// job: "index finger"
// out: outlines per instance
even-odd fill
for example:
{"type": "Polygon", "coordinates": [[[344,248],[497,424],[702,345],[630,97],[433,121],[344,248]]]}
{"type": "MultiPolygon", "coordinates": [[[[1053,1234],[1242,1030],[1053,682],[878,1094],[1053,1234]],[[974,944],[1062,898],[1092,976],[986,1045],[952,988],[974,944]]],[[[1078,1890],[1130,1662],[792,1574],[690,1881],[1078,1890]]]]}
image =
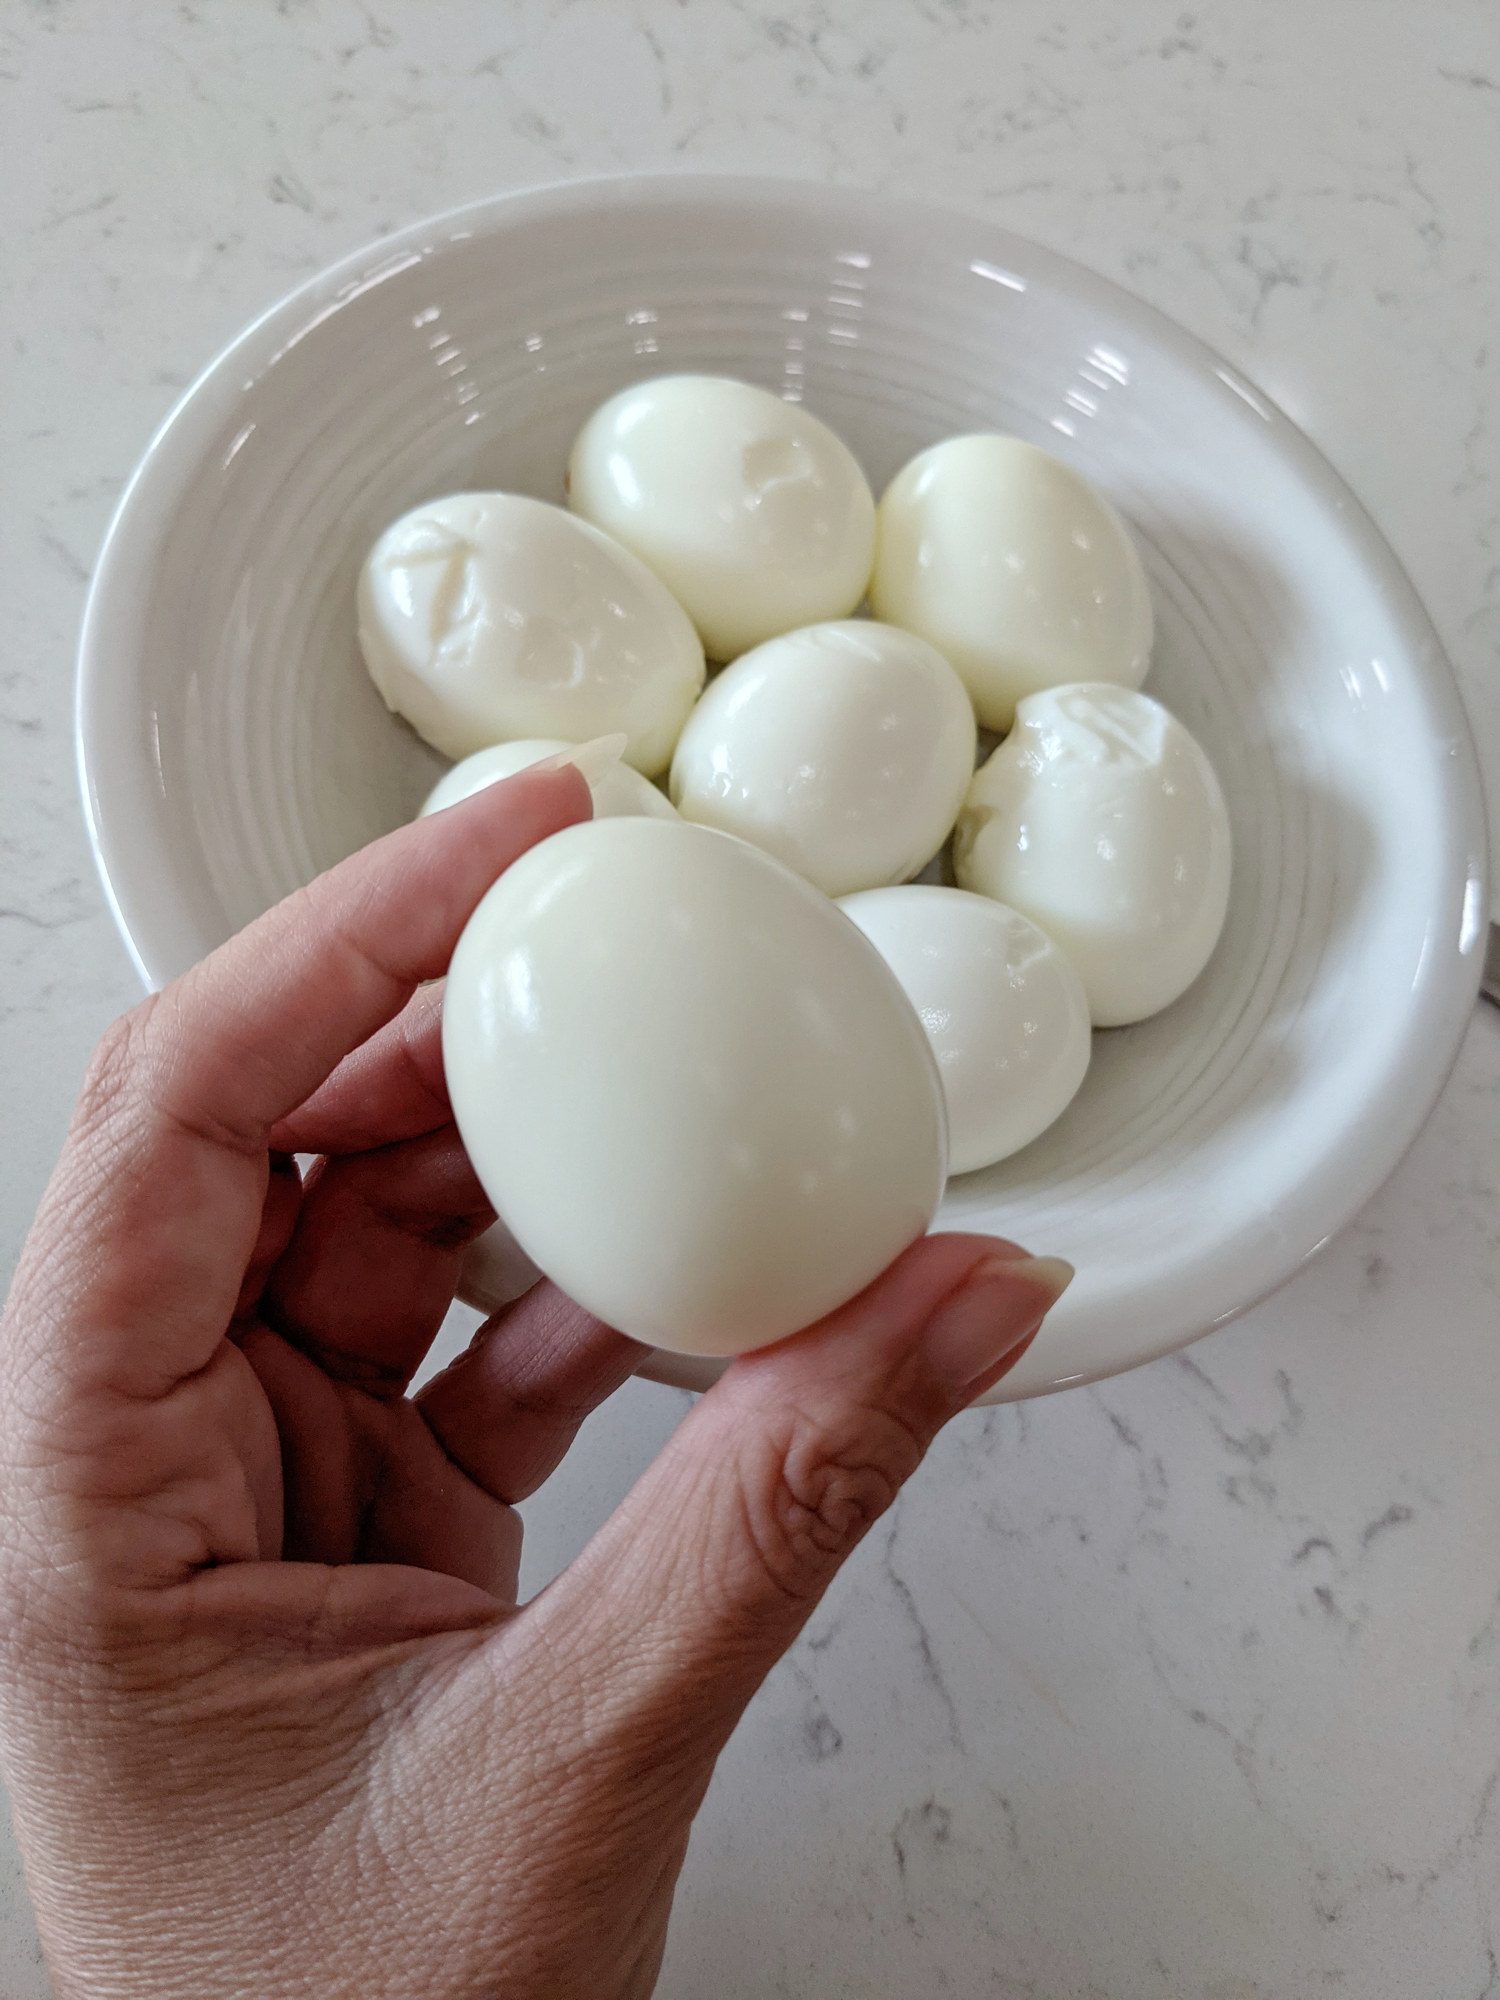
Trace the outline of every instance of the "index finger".
{"type": "Polygon", "coordinates": [[[450,810],[400,829],[356,854],[268,912],[112,1030],[93,1061],[64,1154],[17,1275],[12,1304],[26,1299],[39,1309],[11,1315],[59,1353],[72,1375],[151,1397],[208,1363],[232,1313],[243,1271],[255,1241],[266,1182],[268,1134],[354,1049],[401,1009],[419,982],[442,973],[471,911],[498,875],[527,848],[591,813],[589,787],[576,770],[523,771],[450,810]]]}
{"type": "Polygon", "coordinates": [[[175,1117],[212,1122],[221,1141],[262,1151],[273,1126],[303,1102],[345,1056],[397,1014],[420,983],[444,972],[460,932],[479,900],[503,870],[540,839],[591,814],[591,795],[576,769],[518,774],[451,810],[401,828],[352,856],[267,912],[163,992],[150,1016],[143,1051],[159,1108],[175,1117]]]}
{"type": "Polygon", "coordinates": [[[423,985],[398,1014],[344,1058],[309,1098],[274,1128],[269,1138],[273,1149],[295,1153],[342,1153],[359,1152],[428,1133],[452,1122],[441,1048],[443,981],[423,985]]]}

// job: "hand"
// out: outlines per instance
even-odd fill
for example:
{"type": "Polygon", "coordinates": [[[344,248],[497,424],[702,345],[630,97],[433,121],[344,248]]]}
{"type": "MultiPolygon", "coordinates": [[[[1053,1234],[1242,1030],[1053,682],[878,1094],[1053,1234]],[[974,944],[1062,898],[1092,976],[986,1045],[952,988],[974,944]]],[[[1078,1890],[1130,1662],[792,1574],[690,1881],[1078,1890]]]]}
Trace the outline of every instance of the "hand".
{"type": "Polygon", "coordinates": [[[451,1298],[462,1246],[492,1219],[452,1126],[441,1076],[435,989],[464,921],[493,878],[529,845],[590,811],[583,779],[566,770],[526,773],[374,845],[289,899],[110,1031],[96,1057],[7,1304],[0,1360],[0,1728],[28,1880],[60,2000],[298,2000],[646,1995],[652,1990],[690,1824],[717,1756],[747,1701],[944,1422],[1003,1372],[1033,1335],[1066,1273],[989,1238],[945,1235],[916,1244],[860,1297],[813,1329],[731,1366],[569,1572],[517,1609],[518,1502],[548,1476],[585,1415],[628,1375],[642,1351],[544,1284],[482,1328],[469,1352],[413,1400],[405,1394],[451,1298]],[[322,1154],[304,1184],[290,1155],[322,1154]]]}

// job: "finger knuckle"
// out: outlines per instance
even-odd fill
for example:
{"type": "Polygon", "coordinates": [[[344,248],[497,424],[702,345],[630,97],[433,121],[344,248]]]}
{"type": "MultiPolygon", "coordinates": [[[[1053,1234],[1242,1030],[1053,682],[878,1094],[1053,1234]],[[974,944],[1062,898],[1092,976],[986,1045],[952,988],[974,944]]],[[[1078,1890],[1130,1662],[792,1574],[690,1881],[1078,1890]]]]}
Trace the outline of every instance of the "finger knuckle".
{"type": "Polygon", "coordinates": [[[891,1412],[867,1407],[834,1422],[806,1410],[789,1412],[785,1427],[746,1486],[748,1522],[755,1547],[768,1578],[786,1595],[799,1599],[814,1598],[893,1500],[922,1457],[922,1445],[915,1432],[891,1412]]]}
{"type": "Polygon", "coordinates": [[[143,1048],[147,1025],[156,997],[152,997],[110,1024],[97,1044],[80,1088],[74,1114],[73,1126],[76,1137],[95,1133],[110,1124],[135,1087],[143,1057],[143,1048]]]}

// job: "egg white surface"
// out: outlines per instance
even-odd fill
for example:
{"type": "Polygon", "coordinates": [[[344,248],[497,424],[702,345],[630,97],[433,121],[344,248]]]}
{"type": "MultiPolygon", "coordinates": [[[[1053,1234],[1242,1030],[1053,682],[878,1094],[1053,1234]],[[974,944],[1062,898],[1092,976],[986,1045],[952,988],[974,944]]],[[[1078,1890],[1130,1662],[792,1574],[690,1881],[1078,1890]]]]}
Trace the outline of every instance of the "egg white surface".
{"type": "Polygon", "coordinates": [[[394,523],[378,538],[362,570],[358,590],[359,640],[369,672],[386,703],[441,752],[458,760],[499,741],[546,736],[577,742],[617,731],[627,734],[626,760],[649,777],[664,769],[706,672],[702,648],[686,614],[650,570],[600,531],[560,507],[513,493],[467,493],[426,502],[394,523]]]}
{"type": "Polygon", "coordinates": [[[827,898],[747,843],[680,822],[621,817],[569,827],[523,855],[485,895],[460,939],[447,977],[443,1054],[456,1123],[486,1192],[523,1251],[571,1297],[629,1336],[676,1352],[727,1355],[771,1342],[819,1318],[863,1287],[928,1226],[942,1192],[947,1153],[942,1084],[921,1023],[879,953],[827,898]]]}
{"type": "Polygon", "coordinates": [[[838,906],[868,935],[900,982],[927,1030],[943,1083],[949,1123],[951,1173],[967,1172],[1008,1157],[1038,1136],[1062,1114],[1084,1080],[1091,1052],[1090,1016],[1080,977],[1062,951],[1030,920],[988,897],[939,886],[911,885],[870,891],[843,898],[838,906]]]}
{"type": "Polygon", "coordinates": [[[921,634],[949,658],[968,686],[981,725],[996,730],[1008,729],[1018,700],[1053,684],[1106,680],[1137,689],[1148,673],[1154,620],[1145,573],[1131,537],[1114,508],[1088,481],[1061,460],[1021,439],[997,433],[947,439],[915,457],[896,475],[880,501],[871,602],[877,617],[921,634]]]}
{"type": "Polygon", "coordinates": [[[905,880],[930,860],[950,832],[972,776],[976,745],[975,717],[962,683],[943,657],[916,636],[867,620],[846,620],[785,634],[741,657],[712,681],[686,725],[673,760],[669,790],[682,817],[753,841],[833,896],[905,880]]]}
{"type": "Polygon", "coordinates": [[[1204,968],[1222,929],[1230,886],[1230,832],[1224,797],[1208,758],[1187,729],[1149,696],[1105,683],[1059,687],[1022,699],[1012,732],[975,776],[954,837],[954,868],[960,886],[994,897],[1029,916],[1069,955],[1083,982],[1095,1026],[1116,1026],[1146,1018],[1177,999],[1204,968]]]}
{"type": "Polygon", "coordinates": [[[569,505],[647,562],[687,610],[713,660],[729,660],[778,633],[851,613],[867,591],[874,551],[875,503],[862,470],[844,443],[809,411],[760,387],[728,378],[682,374],[650,380],[622,391],[593,414],[575,440],[569,467],[569,505]]]}
{"type": "MultiPolygon", "coordinates": [[[[456,804],[490,785],[574,747],[567,741],[555,739],[523,739],[487,747],[460,761],[438,781],[423,804],[419,818],[456,804]]],[[[617,762],[591,785],[594,819],[638,815],[661,818],[677,818],[674,807],[661,791],[632,767],[617,762]]]]}

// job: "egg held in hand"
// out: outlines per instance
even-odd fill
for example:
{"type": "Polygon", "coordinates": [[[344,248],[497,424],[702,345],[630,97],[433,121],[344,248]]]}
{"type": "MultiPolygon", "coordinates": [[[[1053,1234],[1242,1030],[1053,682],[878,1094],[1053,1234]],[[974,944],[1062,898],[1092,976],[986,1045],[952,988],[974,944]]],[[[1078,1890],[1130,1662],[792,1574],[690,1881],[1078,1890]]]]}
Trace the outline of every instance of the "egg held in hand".
{"type": "Polygon", "coordinates": [[[1027,918],[988,897],[954,889],[916,885],[875,890],[847,897],[838,905],[876,945],[918,1011],[937,1060],[948,1112],[950,1172],[961,1173],[997,1162],[1030,1143],[1061,1116],[1083,1082],[1091,1054],[1090,1016],[1080,977],[1060,949],[1027,918]]]}
{"type": "Polygon", "coordinates": [[[573,446],[568,473],[569,505],[643,559],[686,609],[713,660],[728,660],[775,635],[816,621],[845,617],[858,606],[869,583],[875,538],[875,502],[859,465],[842,441],[812,414],[763,388],[729,378],[681,374],[640,383],[613,396],[585,423],[573,446]]]}
{"type": "Polygon", "coordinates": [[[980,724],[994,730],[1008,729],[1018,700],[1049,685],[1107,680],[1137,689],[1148,671],[1153,634],[1152,610],[1145,574],[1130,535],[1113,507],[1088,481],[1061,460],[1020,439],[998,433],[952,437],[919,454],[897,474],[881,499],[871,600],[876,616],[922,635],[948,658],[968,686],[980,724]]]}
{"type": "Polygon", "coordinates": [[[823,895],[752,846],[707,828],[636,817],[571,826],[522,856],[486,894],[459,940],[448,975],[442,1028],[445,1068],[456,1123],[486,1193],[526,1254],[571,1297],[634,1339],[681,1352],[728,1355],[766,1344],[816,1320],[858,1292],[930,1224],[947,1170],[942,1084],[919,1019],[874,947],[823,895]]]}
{"type": "Polygon", "coordinates": [[[358,591],[359,641],[370,674],[386,703],[443,754],[461,759],[496,742],[554,736],[574,743],[621,730],[627,735],[626,761],[649,777],[664,769],[706,673],[702,647],[685,613],[655,576],[625,549],[565,510],[525,496],[471,492],[424,503],[393,524],[377,541],[361,572],[358,591]]]}
{"type": "Polygon", "coordinates": [[[950,832],[973,772],[976,743],[975,717],[961,681],[938,652],[911,634],[864,619],[817,625],[770,641],[734,662],[710,684],[683,731],[671,768],[670,794],[683,817],[751,840],[833,896],[906,880],[932,858],[950,832]]]}
{"type": "Polygon", "coordinates": [[[1208,758],[1188,730],[1151,697],[1100,683],[1057,688],[1022,700],[1011,733],[975,776],[956,831],[953,866],[960,886],[994,897],[1031,918],[1066,952],[1082,979],[1093,1023],[1102,1028],[1136,1022],[1171,1004],[1203,970],[1219,937],[1228,904],[1231,836],[1223,794],[1208,758]]]}
{"type": "MultiPolygon", "coordinates": [[[[483,789],[541,761],[576,747],[560,739],[524,739],[488,747],[460,761],[438,781],[422,806],[419,818],[455,805],[483,789]]],[[[636,815],[672,819],[678,817],[666,796],[632,767],[615,760],[590,784],[594,819],[636,815]]]]}

